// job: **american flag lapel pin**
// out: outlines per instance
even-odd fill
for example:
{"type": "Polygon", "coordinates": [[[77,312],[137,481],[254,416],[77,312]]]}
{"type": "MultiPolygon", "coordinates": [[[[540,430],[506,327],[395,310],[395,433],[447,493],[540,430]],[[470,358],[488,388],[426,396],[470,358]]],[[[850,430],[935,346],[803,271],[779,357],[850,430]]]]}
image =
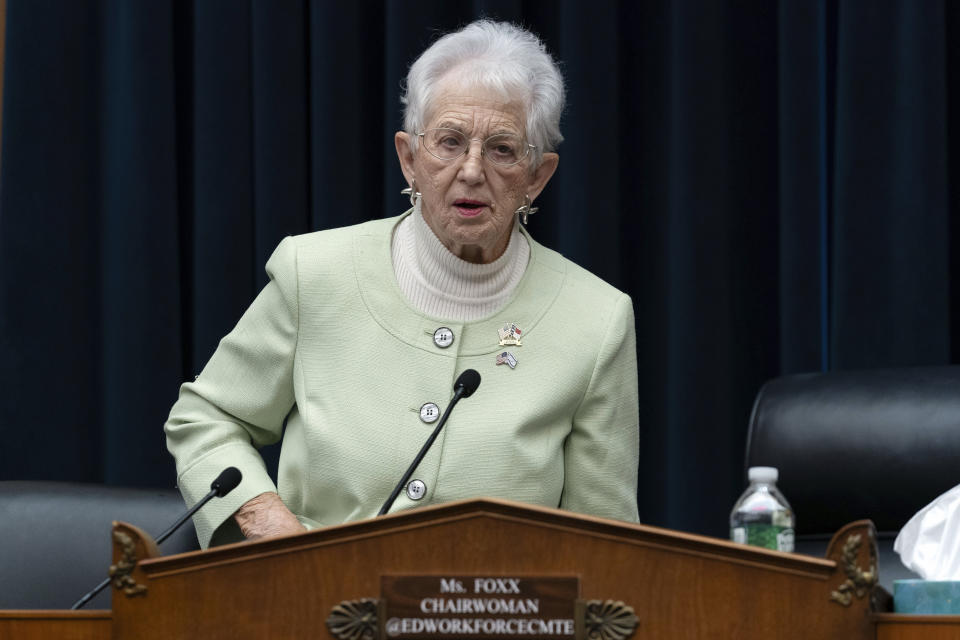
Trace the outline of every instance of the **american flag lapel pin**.
{"type": "Polygon", "coordinates": [[[508,352],[503,352],[498,354],[496,360],[496,365],[507,364],[513,370],[517,365],[517,361],[514,355],[508,352]]]}

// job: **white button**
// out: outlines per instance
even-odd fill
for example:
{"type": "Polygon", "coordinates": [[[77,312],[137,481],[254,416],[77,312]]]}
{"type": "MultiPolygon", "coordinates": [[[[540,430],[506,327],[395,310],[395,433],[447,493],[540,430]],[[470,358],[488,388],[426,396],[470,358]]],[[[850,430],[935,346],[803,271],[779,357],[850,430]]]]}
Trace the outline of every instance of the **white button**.
{"type": "Polygon", "coordinates": [[[420,410],[420,419],[425,423],[429,424],[435,422],[440,416],[439,406],[431,402],[423,404],[420,410]]]}
{"type": "Polygon", "coordinates": [[[422,499],[426,491],[426,485],[420,480],[417,479],[410,482],[406,488],[406,492],[409,498],[413,500],[418,500],[422,499]]]}
{"type": "Polygon", "coordinates": [[[437,347],[442,348],[447,348],[454,342],[454,335],[452,330],[447,327],[439,327],[434,333],[434,341],[437,347]]]}

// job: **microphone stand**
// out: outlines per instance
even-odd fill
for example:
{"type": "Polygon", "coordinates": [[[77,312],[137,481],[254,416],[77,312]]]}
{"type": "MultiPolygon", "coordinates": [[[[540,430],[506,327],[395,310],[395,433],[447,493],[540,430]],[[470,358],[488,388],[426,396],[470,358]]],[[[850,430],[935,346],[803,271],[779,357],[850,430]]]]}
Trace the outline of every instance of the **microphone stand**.
{"type": "MultiPolygon", "coordinates": [[[[158,545],[164,541],[203,506],[213,498],[222,490],[218,487],[212,488],[208,494],[184,514],[171,526],[154,539],[158,545]]],[[[75,610],[82,607],[105,588],[112,581],[112,576],[108,576],[92,590],[71,606],[71,610],[75,610]]]]}
{"type": "Polygon", "coordinates": [[[456,389],[450,404],[433,431],[415,458],[378,513],[377,517],[386,514],[401,491],[408,481],[445,424],[454,407],[464,394],[465,390],[465,385],[459,384],[456,389]]]}

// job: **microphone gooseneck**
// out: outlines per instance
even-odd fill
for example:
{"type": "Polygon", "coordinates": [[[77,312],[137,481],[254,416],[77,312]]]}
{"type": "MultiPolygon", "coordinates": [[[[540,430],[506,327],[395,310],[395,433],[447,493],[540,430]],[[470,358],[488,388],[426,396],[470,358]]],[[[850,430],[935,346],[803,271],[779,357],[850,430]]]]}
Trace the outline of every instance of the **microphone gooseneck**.
{"type": "MultiPolygon", "coordinates": [[[[242,473],[235,467],[228,467],[221,472],[211,484],[210,491],[190,509],[186,512],[171,526],[154,539],[158,546],[171,535],[201,508],[214,497],[224,497],[239,485],[242,479],[242,473]]],[[[107,586],[112,578],[107,577],[92,590],[71,606],[72,611],[82,607],[107,586]]]]}
{"type": "Polygon", "coordinates": [[[387,513],[400,492],[407,483],[421,461],[436,439],[458,401],[462,398],[471,396],[479,386],[481,379],[480,375],[476,370],[467,369],[459,376],[454,384],[454,394],[449,405],[431,434],[386,501],[378,512],[377,517],[387,513]]]}

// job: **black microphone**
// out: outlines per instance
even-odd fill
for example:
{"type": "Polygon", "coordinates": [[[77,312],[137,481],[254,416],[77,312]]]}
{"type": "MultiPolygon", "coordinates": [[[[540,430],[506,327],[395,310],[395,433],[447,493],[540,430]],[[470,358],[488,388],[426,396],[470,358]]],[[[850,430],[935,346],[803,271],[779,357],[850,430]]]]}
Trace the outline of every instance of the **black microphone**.
{"type": "MultiPolygon", "coordinates": [[[[210,485],[210,492],[207,494],[190,509],[186,512],[171,526],[154,539],[157,545],[163,542],[171,535],[201,508],[214,497],[224,497],[239,485],[242,479],[242,473],[235,467],[228,467],[222,471],[210,485]]],[[[71,611],[81,608],[108,585],[112,578],[108,576],[92,590],[86,594],[72,606],[71,611]]]]}
{"type": "Polygon", "coordinates": [[[378,512],[377,516],[385,515],[437,437],[443,427],[454,407],[460,399],[471,396],[479,386],[482,376],[474,369],[466,369],[457,379],[454,385],[454,395],[447,409],[442,416],[436,427],[423,446],[396,486],[387,500],[378,512]]]}
{"type": "Polygon", "coordinates": [[[242,474],[236,467],[228,467],[221,472],[213,481],[210,486],[210,492],[190,509],[180,517],[177,521],[155,539],[158,545],[164,541],[185,523],[189,518],[214,497],[224,497],[240,484],[242,478],[242,474]]]}
{"type": "Polygon", "coordinates": [[[461,397],[466,398],[471,396],[479,386],[481,381],[481,375],[475,370],[471,369],[467,369],[460,375],[455,383],[454,388],[455,391],[462,390],[461,397]]]}
{"type": "Polygon", "coordinates": [[[236,467],[228,467],[221,472],[215,480],[211,483],[210,487],[211,491],[216,491],[216,497],[224,497],[240,484],[242,478],[242,474],[236,467]]]}

